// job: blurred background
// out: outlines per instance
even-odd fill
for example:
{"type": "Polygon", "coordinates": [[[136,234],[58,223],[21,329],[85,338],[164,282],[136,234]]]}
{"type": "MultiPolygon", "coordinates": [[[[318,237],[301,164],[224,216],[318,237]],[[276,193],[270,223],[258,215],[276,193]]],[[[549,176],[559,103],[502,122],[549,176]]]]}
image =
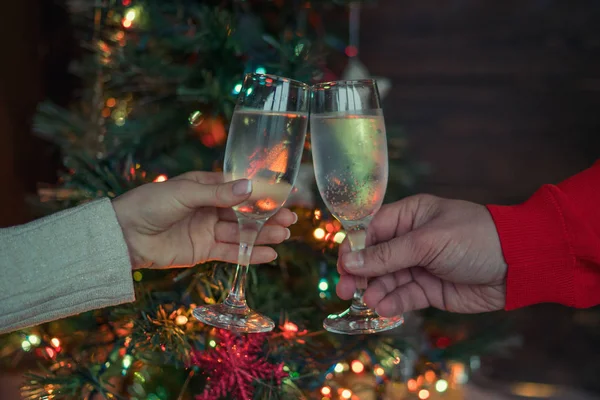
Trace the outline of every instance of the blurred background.
{"type": "MultiPolygon", "coordinates": [[[[428,172],[417,180],[417,191],[483,203],[511,204],[523,201],[543,183],[555,183],[589,166],[600,154],[600,5],[597,1],[523,0],[486,1],[470,0],[380,0],[361,9],[360,59],[371,75],[389,79],[392,85],[383,102],[387,124],[402,125],[411,158],[426,164],[428,172]]],[[[0,227],[27,222],[33,217],[24,197],[35,194],[39,182],[55,183],[61,162],[58,148],[32,135],[31,121],[39,101],[49,99],[67,106],[78,84],[66,70],[79,51],[65,10],[45,0],[22,0],[3,3],[0,16],[0,179],[3,183],[0,199],[0,227]]],[[[508,354],[482,357],[479,385],[499,393],[506,393],[506,383],[520,381],[565,385],[585,398],[600,398],[600,312],[596,310],[572,310],[557,306],[542,305],[509,314],[523,345],[508,354]]],[[[345,62],[342,58],[333,62],[341,72],[345,62]]]]}

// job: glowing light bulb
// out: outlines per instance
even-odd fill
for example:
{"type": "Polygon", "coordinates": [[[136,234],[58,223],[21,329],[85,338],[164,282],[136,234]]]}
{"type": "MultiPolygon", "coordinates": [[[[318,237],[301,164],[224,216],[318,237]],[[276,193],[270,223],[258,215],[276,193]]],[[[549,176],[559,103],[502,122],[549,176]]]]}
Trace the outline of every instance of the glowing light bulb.
{"type": "Polygon", "coordinates": [[[263,67],[260,67],[256,68],[255,72],[258,74],[264,74],[266,73],[266,69],[263,67]]]}
{"type": "Polygon", "coordinates": [[[323,386],[325,387],[322,387],[321,391],[322,395],[327,396],[331,394],[331,388],[327,386],[323,386]]]}
{"type": "Polygon", "coordinates": [[[35,335],[29,335],[27,339],[30,343],[32,345],[36,346],[40,344],[41,342],[41,340],[39,336],[35,335]]]}
{"type": "Polygon", "coordinates": [[[346,389],[344,389],[341,394],[341,397],[344,399],[350,399],[352,396],[352,392],[350,390],[346,389]]]}
{"type": "Polygon", "coordinates": [[[125,19],[129,21],[133,21],[136,18],[137,14],[135,9],[129,9],[126,13],[125,15],[125,19]]]}
{"type": "Polygon", "coordinates": [[[335,243],[341,244],[344,240],[346,236],[346,233],[341,231],[340,231],[336,233],[333,239],[335,243]]]}
{"type": "Polygon", "coordinates": [[[363,363],[358,360],[354,360],[351,364],[351,368],[353,372],[358,374],[363,372],[364,371],[364,367],[363,363]]]}
{"type": "Polygon", "coordinates": [[[340,373],[344,371],[344,368],[342,364],[341,363],[337,363],[334,368],[334,371],[338,373],[340,373]]]}
{"type": "Polygon", "coordinates": [[[31,344],[28,340],[24,340],[21,344],[23,350],[27,352],[31,350],[31,344]]]}
{"type": "Polygon", "coordinates": [[[139,271],[135,271],[133,274],[133,279],[138,282],[140,282],[143,278],[143,274],[139,271]]]}
{"type": "Polygon", "coordinates": [[[383,376],[385,374],[385,370],[381,367],[375,367],[374,371],[375,375],[379,376],[383,376]]]}
{"type": "Polygon", "coordinates": [[[319,290],[323,291],[327,291],[329,287],[327,280],[323,278],[324,279],[321,279],[318,286],[319,290]]]}
{"type": "Polygon", "coordinates": [[[168,178],[167,175],[163,174],[159,175],[154,179],[154,182],[158,183],[162,182],[167,181],[168,178]]]}
{"type": "Polygon", "coordinates": [[[436,390],[441,393],[446,391],[448,387],[448,383],[446,380],[442,379],[441,379],[436,382],[435,387],[436,390]]]}
{"type": "Polygon", "coordinates": [[[214,348],[215,346],[216,348],[216,341],[214,340],[210,340],[209,342],[209,346],[214,348]]]}
{"type": "Polygon", "coordinates": [[[132,25],[132,21],[127,19],[123,19],[122,22],[122,26],[125,28],[130,28],[132,25]]]}
{"type": "Polygon", "coordinates": [[[423,389],[419,391],[418,395],[419,399],[424,400],[428,399],[430,396],[429,390],[423,389]]]}
{"type": "Polygon", "coordinates": [[[183,325],[187,324],[188,320],[188,318],[184,315],[180,315],[176,317],[176,324],[179,325],[183,325]]]}
{"type": "Polygon", "coordinates": [[[415,379],[409,379],[407,383],[407,387],[409,391],[416,391],[418,387],[417,382],[415,379]]]}
{"type": "Polygon", "coordinates": [[[51,342],[52,346],[56,347],[54,348],[60,347],[60,340],[57,338],[52,338],[50,342],[51,342]]]}
{"type": "Polygon", "coordinates": [[[425,379],[428,383],[432,383],[435,381],[436,375],[434,371],[430,370],[428,370],[425,374],[425,379]]]}
{"type": "Polygon", "coordinates": [[[233,91],[232,91],[234,95],[236,95],[240,93],[242,89],[242,83],[239,83],[235,85],[233,91]]]}
{"type": "Polygon", "coordinates": [[[122,363],[122,365],[124,369],[128,369],[131,365],[133,360],[133,357],[130,355],[128,354],[124,356],[122,363]]]}
{"type": "Polygon", "coordinates": [[[321,228],[318,228],[314,230],[313,235],[316,239],[320,240],[324,238],[326,234],[325,232],[326,231],[321,228]]]}

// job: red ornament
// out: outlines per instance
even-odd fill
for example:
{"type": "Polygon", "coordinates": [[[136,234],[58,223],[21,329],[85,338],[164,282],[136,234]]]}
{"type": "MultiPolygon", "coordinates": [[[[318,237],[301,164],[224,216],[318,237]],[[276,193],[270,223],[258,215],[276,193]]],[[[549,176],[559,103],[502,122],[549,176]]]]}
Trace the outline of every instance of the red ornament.
{"type": "Polygon", "coordinates": [[[207,387],[202,394],[195,396],[196,400],[216,400],[230,395],[234,398],[242,400],[252,400],[254,389],[252,384],[256,380],[269,380],[274,379],[278,385],[287,374],[283,369],[283,364],[271,364],[262,357],[262,349],[266,334],[253,334],[246,336],[236,336],[227,330],[218,330],[217,337],[218,345],[213,349],[206,351],[194,351],[191,356],[192,363],[211,373],[207,380],[207,387]]]}

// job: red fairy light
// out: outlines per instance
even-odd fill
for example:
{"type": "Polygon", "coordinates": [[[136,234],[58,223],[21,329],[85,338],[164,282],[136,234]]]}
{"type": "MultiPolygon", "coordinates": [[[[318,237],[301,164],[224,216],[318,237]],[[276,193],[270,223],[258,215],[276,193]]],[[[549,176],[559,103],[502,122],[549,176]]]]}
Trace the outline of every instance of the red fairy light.
{"type": "Polygon", "coordinates": [[[285,322],[283,326],[283,330],[289,332],[298,332],[298,326],[292,322],[285,322]]]}
{"type": "Polygon", "coordinates": [[[256,202],[256,206],[265,211],[269,211],[273,210],[279,206],[279,203],[274,200],[270,198],[266,198],[264,199],[259,200],[256,202]]]}
{"type": "Polygon", "coordinates": [[[161,174],[156,177],[153,182],[158,183],[166,181],[168,179],[167,175],[163,174],[161,174]]]}

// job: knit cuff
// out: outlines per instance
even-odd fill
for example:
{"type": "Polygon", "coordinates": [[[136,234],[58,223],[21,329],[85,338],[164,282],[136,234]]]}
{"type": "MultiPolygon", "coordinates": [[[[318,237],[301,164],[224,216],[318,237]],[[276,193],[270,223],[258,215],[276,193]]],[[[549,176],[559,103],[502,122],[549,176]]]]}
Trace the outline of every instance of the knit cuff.
{"type": "Polygon", "coordinates": [[[508,266],[505,310],[510,310],[538,303],[558,303],[569,306],[575,305],[574,276],[574,258],[570,249],[564,220],[553,194],[551,185],[545,185],[524,204],[513,206],[503,206],[491,205],[487,206],[492,216],[498,232],[505,260],[508,266]]]}

